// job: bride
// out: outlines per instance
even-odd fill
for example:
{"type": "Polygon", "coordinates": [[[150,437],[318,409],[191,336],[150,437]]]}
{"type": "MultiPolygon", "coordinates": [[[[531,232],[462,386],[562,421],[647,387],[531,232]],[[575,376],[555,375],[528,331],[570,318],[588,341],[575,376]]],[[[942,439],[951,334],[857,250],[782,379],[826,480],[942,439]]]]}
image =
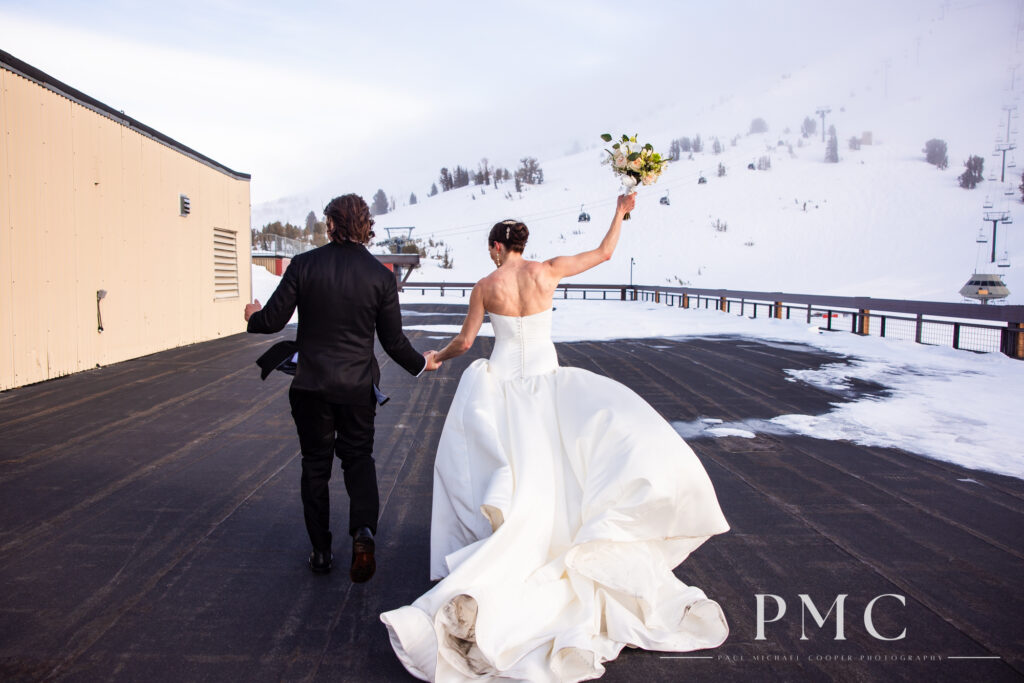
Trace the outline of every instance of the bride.
{"type": "Polygon", "coordinates": [[[560,280],[583,272],[611,258],[619,238],[623,215],[634,208],[635,194],[619,196],[612,224],[598,249],[537,263],[522,258],[529,230],[512,219],[495,224],[488,237],[489,254],[498,268],[474,286],[461,332],[435,357],[439,363],[469,350],[488,312],[496,338],[490,359],[475,360],[463,374],[446,419],[435,460],[431,533],[430,578],[442,580],[412,604],[381,614],[395,652],[408,671],[419,679],[445,682],[494,677],[526,681],[578,681],[597,678],[625,646],[676,652],[718,647],[729,631],[721,608],[700,589],[683,583],[671,571],[711,536],[729,530],[709,478],[694,453],[665,420],[638,395],[617,382],[582,369],[559,366],[551,337],[552,297],[560,280]]]}

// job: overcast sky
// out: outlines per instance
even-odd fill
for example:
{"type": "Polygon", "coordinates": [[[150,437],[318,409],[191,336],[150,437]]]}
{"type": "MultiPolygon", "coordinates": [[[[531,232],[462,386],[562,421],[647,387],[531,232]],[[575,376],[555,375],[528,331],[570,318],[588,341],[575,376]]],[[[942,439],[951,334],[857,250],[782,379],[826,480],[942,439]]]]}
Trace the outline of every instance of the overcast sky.
{"type": "Polygon", "coordinates": [[[521,156],[549,157],[595,141],[600,132],[634,129],[635,112],[707,96],[716,89],[740,88],[800,67],[853,42],[868,47],[877,27],[919,26],[924,17],[977,4],[1007,6],[1007,17],[1016,17],[1017,0],[726,0],[623,2],[568,0],[523,0],[515,2],[268,2],[233,0],[179,0],[171,2],[0,0],[0,48],[234,169],[252,174],[252,203],[303,193],[321,197],[352,190],[368,195],[376,188],[425,194],[441,165],[474,165],[483,155],[512,168],[521,156]]]}

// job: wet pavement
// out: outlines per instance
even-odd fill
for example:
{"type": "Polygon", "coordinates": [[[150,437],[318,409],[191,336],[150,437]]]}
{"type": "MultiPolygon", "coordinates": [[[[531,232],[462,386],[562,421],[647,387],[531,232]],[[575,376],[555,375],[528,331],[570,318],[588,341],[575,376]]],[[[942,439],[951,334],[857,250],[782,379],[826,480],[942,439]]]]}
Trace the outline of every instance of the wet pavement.
{"type": "MultiPolygon", "coordinates": [[[[299,453],[287,401],[288,377],[278,372],[262,383],[254,359],[271,343],[295,334],[289,329],[275,336],[241,335],[185,347],[0,394],[0,680],[130,681],[393,681],[412,680],[393,656],[378,613],[410,602],[431,586],[427,575],[433,454],[462,368],[489,353],[493,340],[481,337],[467,355],[449,362],[440,373],[415,379],[382,355],[382,387],[393,399],[378,410],[376,447],[381,503],[377,574],[369,584],[351,585],[346,573],[347,544],[334,548],[341,570],[315,576],[304,566],[308,550],[298,493],[299,453]]],[[[721,603],[732,631],[724,646],[682,657],[628,649],[607,666],[606,681],[719,680],[1021,680],[1024,672],[1024,482],[898,451],[780,433],[758,433],[755,438],[697,436],[689,441],[708,471],[733,530],[702,545],[675,573],[721,603]],[[843,594],[843,639],[837,639],[837,602],[843,594]],[[763,639],[757,639],[759,594],[763,606],[763,639]],[[827,618],[820,628],[808,603],[827,618]],[[787,612],[773,622],[783,600],[787,612]]],[[[886,394],[885,387],[862,383],[839,392],[791,380],[786,369],[811,369],[845,359],[810,347],[730,337],[558,344],[560,363],[608,375],[635,390],[671,422],[766,420],[781,414],[824,414],[833,403],[886,394]]],[[[462,307],[423,304],[406,306],[406,325],[459,324],[462,307]]],[[[348,508],[338,468],[333,488],[332,527],[346,529],[348,508]]],[[[441,346],[438,333],[410,331],[417,349],[441,346]]]]}

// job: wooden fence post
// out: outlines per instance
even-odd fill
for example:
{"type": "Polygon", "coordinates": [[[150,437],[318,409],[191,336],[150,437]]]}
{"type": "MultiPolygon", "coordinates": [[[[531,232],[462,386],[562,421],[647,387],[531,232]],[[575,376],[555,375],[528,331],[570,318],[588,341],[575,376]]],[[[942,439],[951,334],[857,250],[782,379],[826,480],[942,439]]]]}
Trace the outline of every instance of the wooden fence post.
{"type": "Polygon", "coordinates": [[[1001,351],[1006,355],[1012,358],[1020,359],[1024,359],[1024,323],[1016,322],[1008,322],[1006,328],[1001,331],[1001,351]]]}
{"type": "Polygon", "coordinates": [[[869,335],[870,325],[870,310],[864,309],[859,311],[860,316],[858,333],[865,336],[869,335]]]}

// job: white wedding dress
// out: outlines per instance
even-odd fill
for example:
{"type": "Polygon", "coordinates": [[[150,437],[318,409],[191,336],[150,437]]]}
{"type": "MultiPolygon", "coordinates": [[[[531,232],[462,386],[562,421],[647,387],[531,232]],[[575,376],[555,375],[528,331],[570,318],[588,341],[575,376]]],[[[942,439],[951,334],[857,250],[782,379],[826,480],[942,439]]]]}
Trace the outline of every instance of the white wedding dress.
{"type": "Polygon", "coordinates": [[[614,659],[625,645],[660,651],[684,652],[721,645],[729,631],[721,608],[700,589],[680,582],[671,571],[710,536],[729,530],[708,475],[690,448],[655,410],[626,386],[585,370],[558,366],[549,310],[523,318],[490,314],[496,342],[490,359],[474,361],[463,374],[444,425],[435,462],[431,532],[431,579],[444,579],[410,605],[382,614],[395,652],[408,671],[422,680],[452,682],[491,677],[534,682],[587,680],[603,675],[602,662],[614,659]]]}

